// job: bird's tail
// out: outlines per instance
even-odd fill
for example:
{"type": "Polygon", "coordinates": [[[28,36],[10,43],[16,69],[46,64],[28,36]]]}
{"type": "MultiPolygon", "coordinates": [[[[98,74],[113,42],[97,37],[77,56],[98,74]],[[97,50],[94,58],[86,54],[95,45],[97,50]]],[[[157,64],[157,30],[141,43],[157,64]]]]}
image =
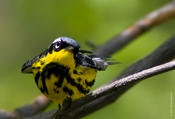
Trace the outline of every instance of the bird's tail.
{"type": "Polygon", "coordinates": [[[119,62],[112,60],[114,59],[108,58],[94,57],[92,59],[94,63],[97,70],[104,70],[110,65],[118,64],[119,62]]]}
{"type": "Polygon", "coordinates": [[[104,70],[110,65],[116,64],[120,63],[115,60],[111,58],[105,57],[94,55],[92,51],[83,50],[79,50],[80,54],[76,57],[78,57],[78,61],[80,65],[89,67],[94,68],[98,70],[104,70]],[[88,55],[83,55],[86,54],[88,55]]]}

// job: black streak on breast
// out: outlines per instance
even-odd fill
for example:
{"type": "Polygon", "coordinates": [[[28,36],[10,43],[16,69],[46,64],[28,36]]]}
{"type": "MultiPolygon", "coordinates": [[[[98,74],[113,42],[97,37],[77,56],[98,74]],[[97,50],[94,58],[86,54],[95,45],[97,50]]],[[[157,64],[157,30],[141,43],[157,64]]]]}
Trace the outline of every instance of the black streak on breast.
{"type": "Polygon", "coordinates": [[[71,97],[73,94],[73,93],[72,89],[70,89],[65,86],[63,89],[64,92],[69,94],[71,97]]]}
{"type": "Polygon", "coordinates": [[[38,86],[38,81],[40,77],[40,73],[39,70],[35,76],[35,82],[38,86]]]}
{"type": "Polygon", "coordinates": [[[88,86],[92,86],[94,84],[95,80],[94,78],[94,80],[87,82],[89,81],[85,80],[86,85],[88,86]]]}
{"type": "Polygon", "coordinates": [[[58,76],[58,80],[59,81],[55,82],[55,86],[57,87],[61,87],[64,80],[64,76],[65,78],[67,74],[68,76],[69,68],[58,64],[59,63],[50,63],[46,65],[43,69],[43,71],[41,75],[42,78],[40,79],[42,79],[43,87],[46,93],[48,94],[47,88],[45,83],[46,77],[49,81],[50,79],[52,74],[56,76],[57,78],[58,76]]]}
{"type": "Polygon", "coordinates": [[[87,90],[84,88],[83,87],[81,84],[74,82],[76,81],[72,78],[71,77],[69,74],[66,79],[67,79],[67,83],[68,81],[71,85],[76,87],[81,93],[86,94],[90,91],[88,90],[87,90]]]}

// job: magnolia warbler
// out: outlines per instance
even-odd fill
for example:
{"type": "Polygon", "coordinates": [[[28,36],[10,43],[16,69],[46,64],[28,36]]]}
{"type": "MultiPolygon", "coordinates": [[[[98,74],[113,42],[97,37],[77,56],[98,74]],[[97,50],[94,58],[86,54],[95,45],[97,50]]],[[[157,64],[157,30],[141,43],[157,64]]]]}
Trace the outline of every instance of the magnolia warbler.
{"type": "Polygon", "coordinates": [[[82,97],[87,94],[90,90],[95,81],[96,74],[98,70],[105,70],[110,63],[110,62],[107,61],[107,58],[104,58],[93,55],[91,52],[84,50],[80,50],[80,47],[78,43],[74,40],[68,37],[60,37],[56,39],[55,39],[46,50],[39,55],[30,60],[27,61],[22,67],[21,71],[24,73],[33,73],[35,81],[35,82],[42,93],[48,97],[51,100],[58,103],[58,104],[62,105],[65,99],[69,98],[73,101],[78,99],[82,97]]]}

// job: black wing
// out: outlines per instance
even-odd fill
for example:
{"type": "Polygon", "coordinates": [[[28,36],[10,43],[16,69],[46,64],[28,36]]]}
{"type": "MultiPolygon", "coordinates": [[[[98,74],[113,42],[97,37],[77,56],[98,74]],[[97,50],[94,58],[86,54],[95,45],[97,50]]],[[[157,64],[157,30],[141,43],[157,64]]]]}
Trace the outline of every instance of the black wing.
{"type": "Polygon", "coordinates": [[[99,57],[93,55],[87,56],[89,55],[79,54],[78,54],[76,58],[76,63],[79,65],[93,68],[99,70],[105,70],[109,64],[107,63],[109,62],[107,62],[103,59],[99,57]]]}

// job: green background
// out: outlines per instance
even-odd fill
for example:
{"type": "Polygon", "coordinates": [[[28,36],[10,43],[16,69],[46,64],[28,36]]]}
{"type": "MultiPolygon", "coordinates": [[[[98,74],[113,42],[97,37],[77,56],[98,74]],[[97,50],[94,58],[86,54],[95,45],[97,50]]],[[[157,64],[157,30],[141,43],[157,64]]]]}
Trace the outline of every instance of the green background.
{"type": "MultiPolygon", "coordinates": [[[[37,55],[46,48],[47,48],[54,39],[60,36],[68,36],[77,40],[83,49],[88,49],[85,43],[85,41],[89,40],[98,45],[105,43],[110,38],[120,32],[139,19],[143,17],[148,13],[162,6],[171,0],[92,0],[32,0],[0,0],[0,109],[12,110],[15,108],[29,103],[40,93],[36,86],[32,75],[22,74],[20,71],[22,64],[27,60],[37,55]]],[[[170,119],[171,106],[173,106],[173,115],[175,119],[175,81],[174,79],[175,75],[173,71],[159,75],[141,82],[127,92],[114,103],[84,118],[85,119],[106,119],[104,118],[113,119],[170,119]],[[170,106],[171,103],[170,98],[170,93],[173,93],[173,105],[170,106]]],[[[172,19],[162,24],[151,30],[138,38],[124,49],[112,57],[122,63],[120,64],[111,66],[106,71],[98,73],[94,89],[110,81],[125,68],[148,54],[174,34],[175,26],[175,19],[172,19]]],[[[57,104],[52,104],[48,110],[58,107],[57,104]]]]}

